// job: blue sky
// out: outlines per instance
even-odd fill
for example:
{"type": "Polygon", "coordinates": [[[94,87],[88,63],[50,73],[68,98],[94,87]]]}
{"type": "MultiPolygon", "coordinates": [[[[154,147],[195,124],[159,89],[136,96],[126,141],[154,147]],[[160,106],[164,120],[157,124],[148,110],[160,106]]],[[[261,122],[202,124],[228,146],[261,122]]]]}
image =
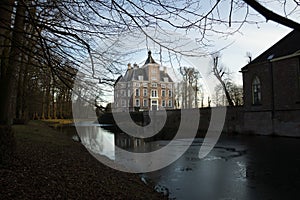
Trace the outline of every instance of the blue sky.
{"type": "MultiPolygon", "coordinates": [[[[222,57],[222,63],[232,72],[234,76],[234,80],[240,84],[242,84],[242,80],[241,73],[238,73],[241,67],[245,66],[247,64],[248,60],[246,56],[246,52],[251,52],[253,60],[255,58],[265,51],[291,31],[291,29],[284,27],[273,22],[269,22],[267,23],[261,24],[257,27],[253,25],[247,25],[242,28],[242,34],[236,34],[229,39],[234,42],[234,43],[227,48],[221,51],[222,57]]],[[[216,46],[220,48],[230,41],[220,41],[216,42],[216,46]]]]}
{"type": "MultiPolygon", "coordinates": [[[[213,42],[213,46],[209,49],[213,51],[217,51],[221,48],[221,62],[231,73],[232,80],[239,85],[242,85],[242,74],[238,71],[247,64],[248,60],[246,56],[246,52],[250,52],[253,59],[258,56],[282,38],[292,30],[290,29],[272,22],[266,22],[268,23],[263,23],[258,26],[254,25],[244,25],[239,33],[230,36],[225,39],[216,37],[213,42]]],[[[211,98],[214,92],[214,86],[219,83],[211,73],[210,74],[211,68],[210,62],[211,56],[197,58],[194,62],[193,58],[183,57],[181,65],[184,66],[192,66],[198,68],[203,77],[203,84],[207,91],[210,91],[205,95],[206,99],[209,95],[211,98]]],[[[134,51],[138,49],[138,53],[131,54],[126,60],[132,64],[136,63],[142,66],[147,57],[147,48],[146,48],[144,36],[140,35],[139,37],[132,38],[127,36],[124,48],[124,52],[134,51]]],[[[148,47],[152,50],[153,58],[160,64],[159,48],[155,45],[148,41],[148,47]]],[[[177,73],[177,76],[180,76],[178,72],[178,65],[174,64],[173,70],[168,62],[164,63],[168,67],[168,71],[177,73]]],[[[125,73],[127,67],[127,62],[122,67],[125,73]]],[[[163,54],[163,59],[167,60],[167,53],[163,54]]],[[[182,36],[189,39],[189,35],[182,36]]]]}
{"type": "MultiPolygon", "coordinates": [[[[255,24],[244,24],[240,30],[234,34],[226,36],[226,38],[219,35],[211,35],[209,44],[213,46],[207,48],[202,52],[211,52],[221,50],[221,62],[231,73],[232,78],[235,83],[242,85],[242,77],[240,72],[239,74],[240,69],[247,64],[248,60],[246,56],[246,52],[251,52],[253,60],[255,58],[265,51],[291,31],[291,29],[278,24],[271,21],[265,22],[263,17],[259,15],[252,15],[247,19],[261,23],[255,24]]],[[[118,51],[125,55],[129,53],[136,52],[123,60],[125,62],[119,67],[123,68],[123,72],[125,72],[128,62],[142,65],[147,56],[147,47],[152,50],[154,59],[158,62],[160,61],[159,48],[157,44],[151,43],[150,39],[146,40],[146,37],[141,33],[133,33],[135,36],[130,36],[124,35],[124,37],[120,39],[121,43],[116,47],[118,51]]],[[[169,33],[160,35],[155,32],[154,34],[161,42],[168,46],[172,46],[175,50],[182,43],[187,42],[188,45],[179,48],[186,50],[198,45],[194,42],[197,37],[197,32],[188,31],[188,32],[183,31],[179,33],[175,33],[175,30],[167,30],[169,33]]],[[[182,66],[189,65],[194,65],[199,70],[208,86],[212,94],[214,86],[218,83],[211,73],[211,67],[210,63],[211,57],[207,57],[202,57],[195,61],[189,62],[191,58],[183,57],[182,66]]],[[[213,26],[218,30],[230,31],[238,27],[238,24],[233,24],[231,28],[227,24],[221,23],[213,26]]],[[[268,8],[272,9],[282,15],[284,15],[283,8],[278,4],[276,5],[271,2],[269,5],[267,1],[268,8]]],[[[245,7],[233,13],[233,19],[243,19],[245,11],[245,7]]],[[[220,7],[225,19],[228,17],[228,9],[226,6],[226,1],[224,1],[224,6],[220,7]]],[[[178,73],[178,65],[174,64],[174,68],[170,68],[170,63],[166,62],[162,64],[169,67],[169,71],[174,71],[178,73]]],[[[297,21],[298,17],[298,12],[294,12],[297,14],[289,17],[297,21]]],[[[168,60],[168,54],[163,52],[163,60],[168,60]]],[[[250,9],[252,14],[256,11],[250,9]]],[[[105,45],[100,43],[99,47],[105,45]]],[[[115,74],[116,78],[119,74],[115,74]]]]}
{"type": "MultiPolygon", "coordinates": [[[[253,59],[258,56],[282,38],[292,30],[290,29],[272,22],[268,22],[257,25],[249,25],[245,24],[239,32],[225,38],[214,37],[210,51],[216,51],[221,50],[221,63],[232,73],[231,75],[234,81],[238,84],[242,85],[242,77],[240,72],[239,74],[240,69],[247,64],[248,60],[246,56],[246,52],[250,52],[253,59]]],[[[134,40],[127,38],[130,44],[128,47],[125,47],[125,51],[132,48],[140,49],[140,52],[132,55],[128,58],[128,62],[140,64],[141,66],[147,57],[147,51],[142,35],[140,39],[134,38],[134,40]]],[[[209,73],[211,69],[210,61],[212,57],[208,56],[203,58],[199,58],[199,64],[195,67],[200,69],[203,77],[210,78],[211,74],[209,73]]],[[[152,51],[154,59],[158,62],[160,61],[159,50],[155,44],[151,45],[148,41],[148,46],[152,51]]],[[[168,55],[163,53],[163,59],[167,60],[168,55]]],[[[191,36],[191,41],[196,36],[183,35],[183,37],[187,37],[191,36]]],[[[182,62],[183,66],[191,64],[191,63],[182,62]]],[[[176,72],[179,66],[175,64],[174,67],[176,72]]],[[[189,58],[187,57],[182,57],[188,62],[189,58]]],[[[165,64],[170,68],[170,62],[165,64]]],[[[127,63],[124,64],[124,69],[126,69],[127,63]]]]}

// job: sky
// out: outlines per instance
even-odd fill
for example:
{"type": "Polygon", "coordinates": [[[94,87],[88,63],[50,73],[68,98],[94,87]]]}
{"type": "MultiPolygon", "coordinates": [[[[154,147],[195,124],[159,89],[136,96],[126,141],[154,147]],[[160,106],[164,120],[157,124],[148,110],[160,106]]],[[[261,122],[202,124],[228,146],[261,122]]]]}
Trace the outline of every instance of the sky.
{"type": "MultiPolygon", "coordinates": [[[[221,51],[222,58],[221,62],[233,73],[234,79],[238,84],[242,84],[242,76],[239,70],[247,64],[248,60],[246,56],[246,52],[250,52],[252,56],[252,60],[258,56],[269,48],[281,39],[291,31],[291,29],[277,24],[273,22],[269,22],[267,23],[261,24],[257,27],[253,25],[249,26],[249,25],[244,26],[241,30],[242,34],[235,34],[230,40],[234,42],[233,44],[229,46],[225,49],[221,51]]],[[[219,41],[221,42],[215,44],[220,47],[229,42],[223,41],[219,41]]]]}
{"type": "MultiPolygon", "coordinates": [[[[217,52],[221,48],[221,58],[220,62],[229,70],[232,80],[238,85],[242,86],[242,75],[239,71],[248,63],[248,59],[246,56],[246,52],[250,52],[253,59],[254,59],[273,45],[290,32],[292,30],[288,28],[273,22],[266,22],[268,23],[263,23],[258,26],[254,25],[244,25],[240,32],[228,37],[227,39],[222,38],[214,40],[214,45],[213,49],[217,52]]],[[[205,99],[209,97],[212,98],[215,86],[218,82],[211,72],[211,56],[206,56],[192,61],[193,58],[183,57],[182,66],[189,66],[196,67],[200,72],[203,78],[201,83],[206,90],[205,99]]],[[[137,63],[141,67],[147,58],[147,49],[144,44],[136,38],[127,38],[129,46],[125,47],[125,51],[140,49],[138,53],[131,54],[128,60],[131,64],[137,63]]],[[[179,76],[178,67],[175,63],[173,69],[169,64],[165,64],[168,68],[168,72],[172,74],[173,79],[179,76]]],[[[149,48],[152,52],[154,60],[159,63],[160,59],[159,50],[153,46],[149,45],[149,48]]],[[[113,93],[108,94],[108,101],[113,102],[113,93]]],[[[127,68],[127,63],[124,63],[123,68],[124,74],[127,68]]],[[[166,57],[165,53],[162,57],[166,57]]]]}
{"type": "MultiPolygon", "coordinates": [[[[239,71],[248,63],[248,59],[245,53],[250,52],[252,56],[252,59],[254,59],[273,45],[290,32],[291,29],[270,21],[268,22],[257,25],[249,25],[245,24],[239,32],[232,35],[225,39],[216,37],[213,42],[214,46],[211,48],[214,52],[220,50],[221,58],[220,62],[229,70],[232,79],[237,85],[242,85],[242,75],[239,71]]],[[[214,85],[218,83],[211,73],[211,56],[203,57],[198,60],[194,61],[187,57],[183,57],[183,61],[182,66],[186,66],[190,65],[197,68],[200,72],[212,91],[214,87],[214,85]]],[[[129,58],[129,62],[139,64],[141,67],[147,58],[147,50],[141,41],[139,48],[143,49],[140,52],[133,55],[129,58]]],[[[152,50],[153,57],[158,63],[160,58],[159,54],[159,50],[150,45],[148,49],[152,50]]],[[[179,66],[175,64],[173,70],[170,66],[170,64],[166,63],[169,72],[171,71],[175,71],[177,78],[179,75],[178,70],[179,66]]],[[[126,70],[127,63],[123,65],[126,70]]],[[[165,53],[163,57],[167,56],[165,53]]]]}
{"type": "MultiPolygon", "coordinates": [[[[220,50],[221,58],[220,62],[228,69],[231,74],[231,78],[237,85],[242,85],[242,74],[238,71],[248,63],[248,59],[245,53],[250,52],[252,56],[252,59],[254,59],[273,45],[290,32],[292,30],[269,20],[268,22],[255,24],[244,24],[240,30],[240,31],[232,35],[228,35],[228,37],[213,36],[212,43],[213,47],[210,48],[211,51],[216,51],[220,50]]],[[[139,53],[131,54],[124,63],[123,67],[123,74],[126,71],[128,62],[143,65],[147,57],[147,48],[151,50],[154,58],[158,63],[160,60],[159,49],[157,45],[151,44],[150,40],[145,41],[145,35],[136,33],[138,34],[131,37],[125,36],[121,40],[126,44],[118,46],[118,50],[125,53],[134,51],[139,53]]],[[[203,78],[204,85],[205,85],[211,94],[207,94],[212,97],[214,87],[218,82],[211,73],[211,58],[210,56],[198,58],[197,60],[185,57],[183,59],[182,66],[190,66],[198,68],[203,78]]],[[[169,30],[169,34],[163,36],[159,35],[159,39],[164,43],[166,41],[177,41],[181,42],[190,40],[189,45],[195,45],[194,39],[198,36],[194,33],[185,34],[172,32],[172,30],[169,30]]],[[[174,76],[180,76],[178,70],[179,66],[175,64],[172,69],[167,62],[163,63],[168,67],[168,72],[175,72],[174,76]]],[[[235,14],[235,19],[243,17],[243,9],[235,14]]],[[[279,11],[283,8],[279,6],[271,8],[275,11],[279,11]]],[[[253,21],[263,21],[264,19],[261,15],[253,21]]],[[[166,59],[168,55],[163,53],[162,59],[166,59]]],[[[177,45],[171,42],[166,45],[177,45]]],[[[218,24],[217,28],[222,27],[222,24],[218,24]]],[[[112,92],[109,98],[112,102],[112,92]]],[[[224,13],[224,16],[228,16],[228,13],[224,13]]],[[[293,19],[297,21],[297,17],[293,19]]],[[[229,10],[224,8],[223,10],[229,10]]],[[[190,46],[186,48],[191,48],[190,46]]]]}

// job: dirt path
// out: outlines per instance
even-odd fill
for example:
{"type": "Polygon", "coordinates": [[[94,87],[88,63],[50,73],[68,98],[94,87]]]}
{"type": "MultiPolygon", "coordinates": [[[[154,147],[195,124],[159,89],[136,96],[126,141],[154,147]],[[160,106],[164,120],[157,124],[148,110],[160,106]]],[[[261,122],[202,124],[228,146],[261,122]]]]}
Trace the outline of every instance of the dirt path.
{"type": "Polygon", "coordinates": [[[27,125],[19,125],[12,127],[14,128],[17,147],[14,161],[10,167],[0,167],[0,199],[162,199],[163,197],[151,188],[142,183],[137,175],[120,172],[107,167],[92,157],[81,144],[73,141],[64,134],[57,131],[49,127],[45,123],[38,121],[32,121],[27,125]]]}

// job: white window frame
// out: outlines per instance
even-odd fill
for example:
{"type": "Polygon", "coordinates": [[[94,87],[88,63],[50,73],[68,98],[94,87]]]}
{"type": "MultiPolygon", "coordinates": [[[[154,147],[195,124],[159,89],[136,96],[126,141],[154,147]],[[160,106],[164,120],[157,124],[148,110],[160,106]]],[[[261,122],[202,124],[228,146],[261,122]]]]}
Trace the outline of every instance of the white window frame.
{"type": "Polygon", "coordinates": [[[162,107],[166,107],[166,101],[164,100],[162,100],[162,104],[161,102],[162,107]]]}
{"type": "Polygon", "coordinates": [[[151,97],[157,97],[157,91],[158,90],[155,89],[151,90],[151,97]]]}
{"type": "Polygon", "coordinates": [[[166,90],[161,90],[161,95],[162,97],[166,97],[166,90]]]}
{"type": "Polygon", "coordinates": [[[168,107],[172,107],[173,106],[172,101],[173,100],[168,100],[168,107]]]}
{"type": "Polygon", "coordinates": [[[140,106],[140,101],[141,100],[137,99],[135,101],[135,106],[138,107],[140,106]]]}
{"type": "Polygon", "coordinates": [[[148,96],[148,89],[143,89],[143,95],[144,97],[148,96]]]}
{"type": "Polygon", "coordinates": [[[140,95],[140,90],[141,89],[137,88],[135,90],[135,96],[139,97],[140,95]]]}
{"type": "Polygon", "coordinates": [[[146,99],[143,100],[143,105],[144,107],[148,107],[148,100],[146,99]],[[146,103],[145,104],[145,102],[146,102],[146,103]]]}
{"type": "Polygon", "coordinates": [[[168,96],[171,97],[172,97],[173,93],[172,90],[169,90],[168,92],[168,96]]]}
{"type": "Polygon", "coordinates": [[[151,86],[156,88],[157,87],[157,83],[152,83],[151,86]]]}

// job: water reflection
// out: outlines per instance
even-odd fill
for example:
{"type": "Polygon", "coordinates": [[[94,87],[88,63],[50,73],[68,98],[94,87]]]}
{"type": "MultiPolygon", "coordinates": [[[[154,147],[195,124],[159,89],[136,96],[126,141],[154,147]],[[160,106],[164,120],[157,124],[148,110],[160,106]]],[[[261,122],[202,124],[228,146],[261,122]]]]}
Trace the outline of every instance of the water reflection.
{"type": "Polygon", "coordinates": [[[115,138],[114,134],[101,128],[102,127],[94,125],[89,126],[85,125],[87,126],[78,126],[76,127],[77,129],[82,143],[87,149],[95,154],[99,154],[113,160],[115,159],[115,138]]]}
{"type": "MultiPolygon", "coordinates": [[[[142,180],[145,182],[150,182],[155,185],[156,190],[169,196],[169,198],[184,199],[258,199],[292,199],[292,197],[299,196],[298,190],[300,186],[300,155],[298,151],[300,144],[300,140],[284,138],[256,137],[236,136],[238,137],[224,137],[220,140],[212,151],[203,159],[198,159],[198,153],[201,145],[205,145],[202,139],[196,139],[184,154],[177,161],[166,167],[160,170],[149,173],[142,174],[142,180]]],[[[80,129],[82,143],[92,152],[99,155],[104,156],[109,159],[115,161],[124,159],[118,153],[117,147],[121,148],[134,152],[140,152],[153,151],[167,145],[170,141],[163,141],[147,142],[142,139],[133,138],[121,133],[113,133],[100,127],[99,125],[82,125],[80,129]]],[[[186,140],[182,139],[177,142],[173,153],[176,154],[183,147],[189,144],[186,140]]],[[[127,162],[134,162],[134,160],[130,160],[127,162]]],[[[165,159],[163,154],[161,159],[165,159]]]]}
{"type": "Polygon", "coordinates": [[[151,145],[146,146],[146,142],[141,138],[136,138],[123,133],[117,132],[113,133],[109,131],[110,127],[105,127],[105,125],[100,124],[96,124],[89,122],[84,122],[86,123],[77,124],[76,128],[79,135],[82,143],[87,149],[95,154],[103,155],[112,160],[116,160],[116,155],[118,155],[117,151],[116,146],[125,150],[133,152],[145,152],[151,150],[151,145]]]}

